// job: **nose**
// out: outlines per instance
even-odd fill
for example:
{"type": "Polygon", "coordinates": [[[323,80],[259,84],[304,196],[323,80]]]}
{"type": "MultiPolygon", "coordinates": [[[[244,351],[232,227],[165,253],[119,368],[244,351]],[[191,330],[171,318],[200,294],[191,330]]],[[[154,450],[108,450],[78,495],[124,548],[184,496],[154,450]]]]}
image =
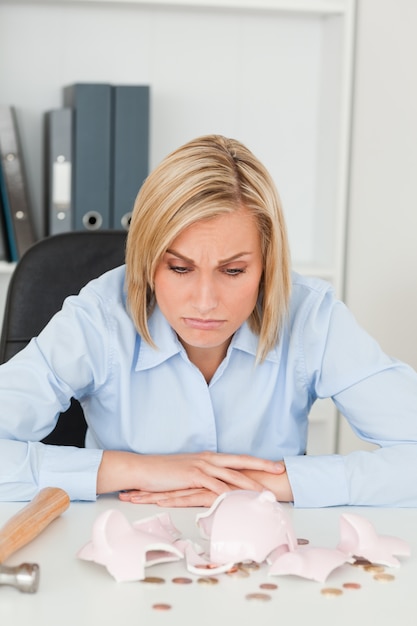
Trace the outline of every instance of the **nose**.
{"type": "Polygon", "coordinates": [[[200,314],[205,315],[214,310],[218,305],[218,299],[217,290],[213,278],[201,276],[193,286],[193,290],[192,305],[200,314]]]}

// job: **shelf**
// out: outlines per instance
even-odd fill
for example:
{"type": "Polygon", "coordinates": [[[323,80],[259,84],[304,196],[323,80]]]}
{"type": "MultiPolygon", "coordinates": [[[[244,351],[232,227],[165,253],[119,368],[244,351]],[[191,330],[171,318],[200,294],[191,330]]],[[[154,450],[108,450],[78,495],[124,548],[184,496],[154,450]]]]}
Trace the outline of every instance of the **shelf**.
{"type": "Polygon", "coordinates": [[[88,81],[149,84],[151,88],[150,164],[152,168],[169,152],[194,136],[216,132],[241,139],[268,167],[281,194],[288,227],[294,266],[322,268],[341,294],[345,244],[344,238],[349,151],[354,0],[227,0],[142,1],[92,0],[0,1],[0,20],[3,25],[0,55],[9,59],[16,50],[31,49],[31,55],[14,55],[12,67],[5,66],[2,76],[2,98],[16,107],[37,230],[42,231],[44,221],[43,210],[42,124],[44,112],[62,105],[62,87],[75,82],[88,81]]]}
{"type": "MultiPolygon", "coordinates": [[[[101,82],[151,85],[150,165],[152,169],[169,152],[193,137],[213,132],[242,140],[267,166],[279,190],[287,222],[294,269],[332,282],[338,296],[343,294],[347,194],[350,142],[355,0],[0,0],[0,58],[13,60],[2,65],[1,86],[2,101],[15,105],[37,232],[43,235],[43,116],[46,111],[62,106],[62,87],[77,82],[101,82]]],[[[329,453],[334,452],[337,426],[333,406],[319,404],[311,414],[312,434],[308,450],[329,453]]],[[[6,286],[13,271],[13,264],[0,263],[0,314],[6,286]]]]}
{"type": "MultiPolygon", "coordinates": [[[[56,5],[73,4],[97,4],[120,5],[137,5],[145,7],[187,7],[200,8],[239,9],[262,11],[276,11],[290,13],[299,13],[306,14],[313,13],[327,15],[341,14],[349,11],[352,4],[351,0],[43,0],[43,4],[56,5]]],[[[0,4],[39,4],[39,0],[0,0],[0,4]]]]}
{"type": "Polygon", "coordinates": [[[11,263],[6,261],[0,261],[0,275],[11,275],[13,272],[16,265],[15,263],[11,263]]]}

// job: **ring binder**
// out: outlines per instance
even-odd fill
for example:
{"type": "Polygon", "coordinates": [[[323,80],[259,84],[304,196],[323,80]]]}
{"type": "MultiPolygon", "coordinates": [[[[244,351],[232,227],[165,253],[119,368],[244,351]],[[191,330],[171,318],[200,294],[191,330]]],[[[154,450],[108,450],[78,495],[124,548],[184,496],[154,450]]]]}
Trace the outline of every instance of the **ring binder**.
{"type": "Polygon", "coordinates": [[[13,106],[0,105],[0,155],[1,159],[0,176],[0,187],[9,252],[11,261],[17,261],[36,240],[32,219],[31,209],[29,205],[29,199],[18,130],[15,110],[13,106]]]}
{"type": "Polygon", "coordinates": [[[68,108],[49,110],[45,115],[45,193],[47,220],[47,231],[49,235],[53,235],[73,230],[72,188],[72,110],[68,108]]]}
{"type": "Polygon", "coordinates": [[[135,199],[139,189],[149,172],[149,106],[150,90],[148,85],[117,85],[113,87],[114,91],[113,105],[114,109],[114,159],[113,174],[112,227],[116,229],[129,229],[131,213],[135,199]]]}
{"type": "Polygon", "coordinates": [[[63,88],[64,107],[73,108],[73,156],[74,160],[73,177],[73,210],[74,214],[73,225],[74,230],[85,230],[110,229],[111,184],[112,176],[112,88],[110,84],[94,83],[77,83],[63,88]]]}

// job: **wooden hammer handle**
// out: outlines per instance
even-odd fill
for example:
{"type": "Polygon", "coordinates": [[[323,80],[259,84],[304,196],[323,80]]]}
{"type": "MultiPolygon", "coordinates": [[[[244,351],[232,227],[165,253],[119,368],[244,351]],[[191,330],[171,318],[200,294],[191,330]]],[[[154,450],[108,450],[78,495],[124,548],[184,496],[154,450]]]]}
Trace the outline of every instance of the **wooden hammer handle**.
{"type": "Polygon", "coordinates": [[[60,515],[69,507],[70,499],[67,493],[63,489],[52,487],[48,487],[41,490],[30,503],[9,519],[6,523],[0,530],[0,563],[7,559],[10,555],[28,543],[43,531],[46,526],[60,515]]]}

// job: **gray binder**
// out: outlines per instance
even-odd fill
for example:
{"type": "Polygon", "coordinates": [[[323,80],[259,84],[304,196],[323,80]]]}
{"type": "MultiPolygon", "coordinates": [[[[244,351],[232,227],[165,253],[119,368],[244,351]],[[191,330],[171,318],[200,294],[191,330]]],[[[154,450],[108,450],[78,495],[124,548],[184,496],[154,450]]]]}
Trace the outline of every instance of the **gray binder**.
{"type": "Polygon", "coordinates": [[[114,109],[114,155],[113,178],[113,213],[112,228],[117,229],[129,229],[130,217],[134,202],[139,189],[149,172],[149,86],[143,85],[117,85],[113,87],[114,91],[113,105],[114,109]]]}
{"type": "Polygon", "coordinates": [[[13,106],[1,105],[0,110],[0,155],[1,159],[0,176],[0,190],[4,214],[4,219],[10,257],[10,261],[17,261],[36,240],[33,223],[26,178],[23,161],[15,111],[13,106]]]}
{"type": "Polygon", "coordinates": [[[73,124],[73,207],[74,215],[73,226],[75,230],[94,230],[110,228],[111,183],[112,177],[111,157],[112,139],[112,88],[110,84],[92,83],[78,83],[64,88],[64,106],[72,108],[74,113],[73,124]]]}
{"type": "Polygon", "coordinates": [[[73,230],[72,191],[72,121],[73,113],[71,108],[62,108],[49,111],[45,114],[45,199],[47,222],[47,234],[52,235],[73,230]]]}

